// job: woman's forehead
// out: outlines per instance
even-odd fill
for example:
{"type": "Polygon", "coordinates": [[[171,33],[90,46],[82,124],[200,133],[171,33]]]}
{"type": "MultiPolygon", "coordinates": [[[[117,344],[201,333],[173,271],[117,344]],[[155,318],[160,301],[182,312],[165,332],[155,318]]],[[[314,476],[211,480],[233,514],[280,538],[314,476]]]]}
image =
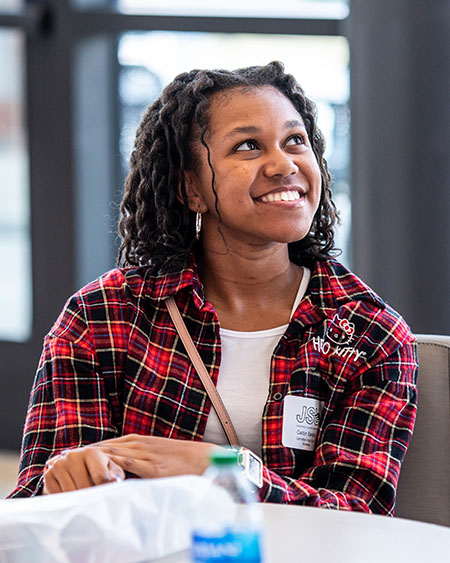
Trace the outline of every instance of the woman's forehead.
{"type": "Polygon", "coordinates": [[[304,126],[302,117],[292,103],[282,92],[271,86],[267,85],[256,87],[237,87],[216,93],[212,95],[209,102],[208,115],[209,131],[213,134],[224,132],[237,126],[251,126],[260,123],[264,123],[269,116],[275,116],[284,122],[295,122],[299,125],[304,126]]]}

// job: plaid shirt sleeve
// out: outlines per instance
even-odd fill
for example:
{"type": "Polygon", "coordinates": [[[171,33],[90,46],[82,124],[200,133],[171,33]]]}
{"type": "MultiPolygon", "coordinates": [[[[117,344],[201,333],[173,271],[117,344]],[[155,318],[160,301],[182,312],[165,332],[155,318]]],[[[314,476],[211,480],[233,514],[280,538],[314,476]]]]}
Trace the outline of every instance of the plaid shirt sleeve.
{"type": "Polygon", "coordinates": [[[264,483],[261,492],[262,500],[281,503],[292,503],[344,510],[350,510],[392,515],[395,502],[395,492],[401,465],[413,428],[416,409],[416,346],[410,334],[408,339],[389,356],[363,367],[351,378],[342,394],[339,407],[326,417],[319,435],[312,465],[296,479],[283,477],[264,467],[264,483]]]}
{"type": "Polygon", "coordinates": [[[31,393],[22,443],[20,470],[16,489],[11,493],[10,497],[32,496],[41,492],[43,477],[43,470],[48,459],[64,450],[78,447],[118,436],[117,424],[120,420],[120,409],[115,377],[101,372],[95,347],[82,312],[82,305],[79,301],[79,297],[75,296],[67,304],[52,330],[45,338],[43,349],[31,393]]]}

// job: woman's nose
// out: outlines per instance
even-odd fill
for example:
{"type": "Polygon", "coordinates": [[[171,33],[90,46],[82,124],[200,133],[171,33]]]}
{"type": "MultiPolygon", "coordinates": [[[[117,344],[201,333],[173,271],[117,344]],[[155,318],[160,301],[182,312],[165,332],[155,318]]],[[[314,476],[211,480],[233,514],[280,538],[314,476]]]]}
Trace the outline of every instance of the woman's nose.
{"type": "Polygon", "coordinates": [[[267,154],[266,164],[265,162],[264,172],[267,177],[272,177],[278,175],[284,177],[289,176],[298,172],[298,167],[294,161],[292,155],[288,154],[281,149],[276,149],[267,154]]]}

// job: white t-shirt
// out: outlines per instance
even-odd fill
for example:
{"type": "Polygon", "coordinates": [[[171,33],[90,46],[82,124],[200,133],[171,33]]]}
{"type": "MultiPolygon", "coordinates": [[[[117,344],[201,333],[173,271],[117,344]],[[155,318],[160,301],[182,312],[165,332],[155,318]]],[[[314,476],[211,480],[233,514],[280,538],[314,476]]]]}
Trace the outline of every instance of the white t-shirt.
{"type": "MultiPolygon", "coordinates": [[[[259,331],[243,332],[224,329],[220,329],[221,345],[221,360],[218,378],[217,389],[231,418],[241,445],[249,449],[258,455],[261,455],[262,432],[262,414],[267,399],[270,381],[270,367],[272,355],[281,337],[287,329],[288,324],[277,327],[259,331]]],[[[227,444],[227,439],[215,410],[211,408],[204,435],[204,441],[222,445],[227,444]]],[[[291,317],[304,295],[309,282],[311,271],[303,266],[303,274],[291,313],[291,317]]]]}

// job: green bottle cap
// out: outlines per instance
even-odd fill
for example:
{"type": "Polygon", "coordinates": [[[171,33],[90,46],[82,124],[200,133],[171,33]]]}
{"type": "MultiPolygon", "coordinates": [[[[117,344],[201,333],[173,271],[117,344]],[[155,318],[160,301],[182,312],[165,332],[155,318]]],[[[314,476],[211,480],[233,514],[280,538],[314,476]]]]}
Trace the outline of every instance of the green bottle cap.
{"type": "Polygon", "coordinates": [[[211,450],[209,455],[210,463],[214,465],[230,465],[238,463],[239,453],[238,449],[228,448],[215,448],[211,450]]]}

